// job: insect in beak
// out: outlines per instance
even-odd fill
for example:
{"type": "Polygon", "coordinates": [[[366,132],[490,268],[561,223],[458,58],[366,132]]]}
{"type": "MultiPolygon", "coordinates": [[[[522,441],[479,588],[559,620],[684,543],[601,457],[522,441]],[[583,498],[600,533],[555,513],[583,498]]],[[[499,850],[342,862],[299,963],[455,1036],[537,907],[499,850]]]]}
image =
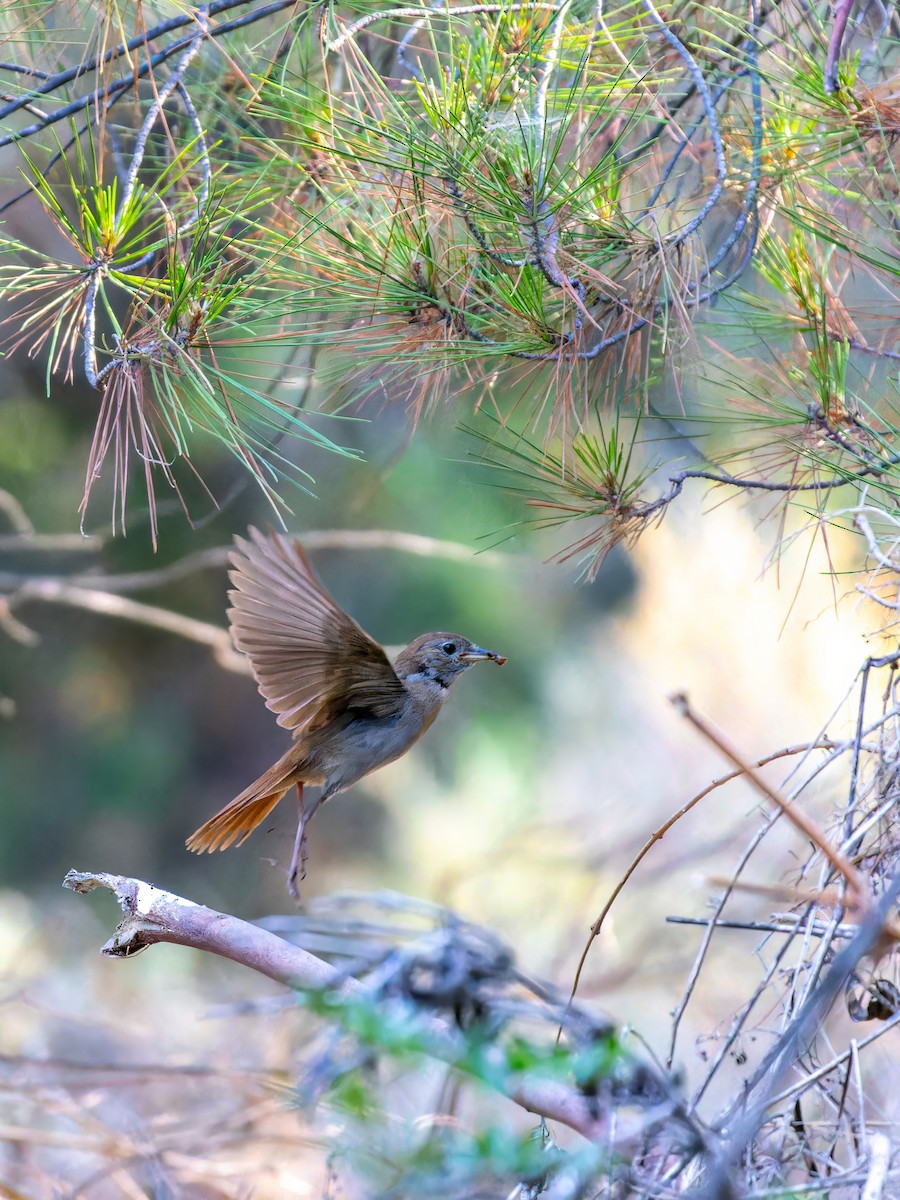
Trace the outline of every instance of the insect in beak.
{"type": "Polygon", "coordinates": [[[490,651],[477,646],[472,646],[466,651],[460,653],[459,658],[462,660],[471,662],[491,660],[501,667],[507,662],[507,658],[490,651]]]}

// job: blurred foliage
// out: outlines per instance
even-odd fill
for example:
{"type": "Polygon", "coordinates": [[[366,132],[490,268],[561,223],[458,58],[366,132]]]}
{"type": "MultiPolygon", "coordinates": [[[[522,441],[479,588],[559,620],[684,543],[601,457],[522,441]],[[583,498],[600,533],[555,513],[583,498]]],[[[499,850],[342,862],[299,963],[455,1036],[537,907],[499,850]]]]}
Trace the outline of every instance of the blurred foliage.
{"type": "Polygon", "coordinates": [[[511,1193],[587,1196],[626,1178],[628,1155],[639,1142],[648,1150],[667,1122],[685,1147],[685,1164],[705,1153],[705,1133],[685,1110],[677,1081],[659,1068],[630,1034],[522,973],[510,948],[495,934],[442,907],[385,892],[369,897],[339,895],[314,903],[306,915],[278,921],[279,934],[302,946],[313,940],[337,966],[339,982],[327,989],[299,992],[300,1003],[321,1020],[320,1034],[305,1057],[296,1096],[305,1111],[325,1106],[340,1127],[333,1144],[333,1162],[360,1180],[368,1195],[389,1197],[423,1190],[446,1199],[511,1193]],[[448,1103],[447,1121],[397,1122],[396,1098],[435,1065],[457,1094],[482,1099],[492,1091],[508,1095],[521,1081],[538,1090],[544,1082],[571,1090],[608,1134],[564,1149],[556,1143],[543,1119],[529,1131],[509,1123],[454,1120],[454,1101],[448,1103]]]}

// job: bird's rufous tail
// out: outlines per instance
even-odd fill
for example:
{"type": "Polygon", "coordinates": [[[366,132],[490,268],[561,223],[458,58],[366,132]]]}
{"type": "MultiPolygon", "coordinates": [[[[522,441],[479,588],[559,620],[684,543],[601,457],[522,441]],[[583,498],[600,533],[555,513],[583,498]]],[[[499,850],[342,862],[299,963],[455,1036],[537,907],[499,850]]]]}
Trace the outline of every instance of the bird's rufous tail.
{"type": "Polygon", "coordinates": [[[240,845],[259,824],[263,822],[296,781],[296,761],[292,762],[289,753],[276,763],[252,784],[193,833],[186,841],[187,848],[196,853],[224,850],[235,843],[240,845]]]}

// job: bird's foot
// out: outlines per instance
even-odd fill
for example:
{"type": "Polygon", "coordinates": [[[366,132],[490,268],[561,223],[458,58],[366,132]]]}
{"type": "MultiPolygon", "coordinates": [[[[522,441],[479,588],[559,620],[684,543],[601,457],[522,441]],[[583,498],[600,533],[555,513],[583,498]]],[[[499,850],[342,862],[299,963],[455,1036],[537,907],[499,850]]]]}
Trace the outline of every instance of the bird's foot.
{"type": "Polygon", "coordinates": [[[298,823],[288,875],[288,892],[295,901],[300,901],[299,883],[305,878],[305,869],[306,855],[305,851],[306,831],[306,815],[304,803],[304,786],[302,782],[298,782],[296,786],[298,803],[298,823]]]}
{"type": "Polygon", "coordinates": [[[295,902],[299,903],[301,898],[300,893],[299,884],[305,876],[301,875],[298,880],[298,872],[295,867],[289,872],[287,885],[289,894],[295,902]]]}
{"type": "Polygon", "coordinates": [[[308,860],[307,835],[307,828],[310,820],[321,802],[321,797],[316,799],[308,806],[304,806],[303,784],[297,784],[298,800],[298,824],[288,876],[288,890],[295,902],[300,900],[299,885],[306,877],[306,864],[308,860]]]}
{"type": "Polygon", "coordinates": [[[295,901],[300,901],[299,884],[306,878],[306,863],[308,856],[305,831],[301,823],[299,827],[288,875],[288,892],[295,901]]]}

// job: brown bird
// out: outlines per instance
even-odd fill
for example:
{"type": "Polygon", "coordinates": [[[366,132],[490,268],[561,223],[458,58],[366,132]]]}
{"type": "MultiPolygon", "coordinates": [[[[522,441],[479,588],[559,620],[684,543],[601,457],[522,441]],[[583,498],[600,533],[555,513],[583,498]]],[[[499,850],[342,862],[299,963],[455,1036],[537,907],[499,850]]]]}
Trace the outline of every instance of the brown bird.
{"type": "Polygon", "coordinates": [[[417,637],[391,663],[385,651],[333,600],[316,578],[299,541],[271,531],[267,537],[251,527],[249,540],[234,538],[238,549],[231,552],[230,628],[236,647],[247,655],[261,694],[281,725],[293,731],[293,745],[273,766],[189,837],[186,844],[193,852],[209,852],[242,843],[295,785],[299,803],[299,819],[288,883],[290,893],[297,898],[297,877],[304,857],[306,827],[317,807],[379,767],[402,756],[434,723],[454,679],[475,662],[492,661],[502,666],[507,659],[454,633],[434,632],[417,637]],[[323,790],[310,807],[304,807],[304,785],[321,785],[323,790]]]}

